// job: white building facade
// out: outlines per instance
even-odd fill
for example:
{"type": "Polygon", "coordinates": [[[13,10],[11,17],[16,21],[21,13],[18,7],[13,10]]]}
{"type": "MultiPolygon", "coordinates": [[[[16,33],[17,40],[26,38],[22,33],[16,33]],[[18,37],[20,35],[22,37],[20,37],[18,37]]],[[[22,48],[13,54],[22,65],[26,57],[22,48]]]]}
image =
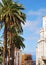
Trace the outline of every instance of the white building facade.
{"type": "Polygon", "coordinates": [[[43,19],[43,26],[41,30],[40,31],[40,40],[39,38],[37,46],[36,51],[36,65],[46,65],[46,16],[44,16],[43,19]]]}
{"type": "Polygon", "coordinates": [[[22,59],[22,54],[20,49],[16,48],[15,47],[14,59],[14,65],[21,65],[22,59]]]}

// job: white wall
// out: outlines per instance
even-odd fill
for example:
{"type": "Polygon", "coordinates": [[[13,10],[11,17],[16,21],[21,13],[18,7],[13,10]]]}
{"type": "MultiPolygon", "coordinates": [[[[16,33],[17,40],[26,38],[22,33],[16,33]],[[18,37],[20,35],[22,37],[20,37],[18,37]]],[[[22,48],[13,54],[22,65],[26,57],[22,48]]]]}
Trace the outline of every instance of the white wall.
{"type": "MultiPolygon", "coordinates": [[[[38,41],[36,54],[36,65],[38,65],[39,60],[41,60],[39,61],[43,63],[42,59],[42,55],[44,57],[46,57],[46,16],[44,16],[43,19],[43,27],[40,31],[40,40],[38,41]]],[[[42,65],[43,65],[43,64],[42,63],[42,65]]]]}
{"type": "Polygon", "coordinates": [[[15,61],[14,62],[15,62],[15,65],[18,65],[18,63],[19,63],[19,65],[21,65],[21,61],[23,60],[21,59],[22,54],[21,54],[21,50],[19,50],[19,49],[15,48],[15,54],[14,55],[15,56],[15,61]],[[19,61],[19,62],[18,61],[19,61]]]}

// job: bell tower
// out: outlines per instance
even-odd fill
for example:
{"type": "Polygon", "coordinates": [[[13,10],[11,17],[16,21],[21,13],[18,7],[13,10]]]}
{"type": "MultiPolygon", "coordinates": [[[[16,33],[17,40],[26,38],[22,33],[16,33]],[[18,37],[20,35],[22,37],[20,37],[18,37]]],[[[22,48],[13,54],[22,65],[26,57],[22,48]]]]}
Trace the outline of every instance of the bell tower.
{"type": "Polygon", "coordinates": [[[45,28],[46,24],[46,16],[43,16],[43,28],[45,28]]]}
{"type": "Polygon", "coordinates": [[[46,65],[46,16],[43,16],[43,23],[42,27],[40,31],[40,37],[37,43],[39,44],[37,44],[36,53],[36,65],[46,65]]]}
{"type": "Polygon", "coordinates": [[[43,16],[43,24],[44,34],[44,38],[46,38],[46,16],[43,16]]]}

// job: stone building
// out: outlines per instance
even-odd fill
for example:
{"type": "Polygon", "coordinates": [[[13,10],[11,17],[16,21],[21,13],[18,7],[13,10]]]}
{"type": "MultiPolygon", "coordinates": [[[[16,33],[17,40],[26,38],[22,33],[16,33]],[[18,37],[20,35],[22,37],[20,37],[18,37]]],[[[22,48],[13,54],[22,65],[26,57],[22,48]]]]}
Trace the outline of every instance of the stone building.
{"type": "Polygon", "coordinates": [[[40,31],[40,40],[39,38],[37,46],[36,51],[36,65],[46,65],[46,16],[43,16],[43,25],[41,30],[40,31]]]}
{"type": "Polygon", "coordinates": [[[21,65],[22,59],[22,55],[21,50],[15,47],[14,58],[14,65],[21,65]]]}

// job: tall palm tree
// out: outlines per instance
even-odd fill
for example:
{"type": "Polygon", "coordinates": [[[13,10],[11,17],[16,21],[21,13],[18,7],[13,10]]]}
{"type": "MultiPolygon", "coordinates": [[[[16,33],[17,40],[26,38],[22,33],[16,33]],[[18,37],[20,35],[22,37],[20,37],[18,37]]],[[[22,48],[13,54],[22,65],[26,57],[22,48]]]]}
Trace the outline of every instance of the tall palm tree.
{"type": "MultiPolygon", "coordinates": [[[[24,38],[17,34],[12,34],[12,44],[11,44],[8,42],[10,45],[10,56],[12,59],[10,62],[11,65],[14,64],[14,49],[15,47],[19,49],[23,48],[24,50],[25,46],[23,42],[24,40],[24,38]]],[[[9,41],[10,41],[10,40],[9,39],[9,41]]]]}
{"type": "MultiPolygon", "coordinates": [[[[20,36],[20,32],[16,31],[15,29],[14,26],[12,28],[10,27],[10,28],[8,28],[8,42],[10,46],[10,56],[8,56],[12,58],[12,60],[10,61],[10,63],[12,65],[13,64],[14,65],[14,51],[13,51],[14,50],[14,47],[17,47],[19,50],[22,47],[23,48],[26,46],[24,45],[23,41],[24,41],[24,38],[23,38],[20,36]],[[10,33],[10,34],[9,34],[10,33]],[[10,43],[9,42],[10,42],[10,43]]],[[[21,32],[22,33],[22,32],[21,32]]]]}
{"type": "MultiPolygon", "coordinates": [[[[22,47],[23,50],[25,47],[24,42],[23,44],[24,38],[23,37],[19,35],[15,35],[13,38],[13,43],[15,48],[16,47],[19,51],[22,47]]],[[[18,55],[18,65],[19,65],[19,59],[20,61],[19,56],[19,52],[18,55]]],[[[15,50],[14,49],[14,51],[15,51],[15,50]]],[[[17,51],[16,52],[17,54],[17,51]]],[[[16,58],[15,57],[15,59],[16,59],[16,58]]]]}
{"type": "Polygon", "coordinates": [[[6,61],[7,55],[6,51],[7,53],[7,29],[8,25],[12,25],[14,22],[16,29],[22,29],[22,27],[21,23],[25,24],[24,23],[25,19],[25,14],[20,10],[24,10],[24,7],[20,4],[16,4],[18,3],[11,1],[13,0],[2,0],[2,2],[0,2],[0,23],[2,24],[4,21],[4,28],[5,26],[4,31],[4,65],[6,65],[5,61],[6,63],[5,59],[6,61]],[[11,23],[10,24],[10,22],[11,22],[11,23]]]}

